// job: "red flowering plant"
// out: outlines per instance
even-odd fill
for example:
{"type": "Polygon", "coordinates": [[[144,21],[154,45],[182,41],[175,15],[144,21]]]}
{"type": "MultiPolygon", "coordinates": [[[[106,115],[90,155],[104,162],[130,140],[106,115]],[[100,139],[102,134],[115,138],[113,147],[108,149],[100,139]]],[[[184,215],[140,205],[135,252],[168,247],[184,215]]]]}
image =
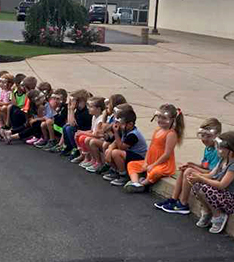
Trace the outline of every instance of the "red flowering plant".
{"type": "Polygon", "coordinates": [[[45,28],[41,28],[40,31],[39,40],[40,38],[40,45],[50,46],[57,47],[61,47],[63,44],[63,37],[58,27],[49,26],[45,28]]]}
{"type": "Polygon", "coordinates": [[[89,26],[85,26],[81,28],[79,28],[73,27],[67,34],[66,36],[72,41],[75,42],[76,45],[89,46],[94,42],[98,42],[99,40],[100,35],[99,31],[95,28],[90,28],[89,26]]]}

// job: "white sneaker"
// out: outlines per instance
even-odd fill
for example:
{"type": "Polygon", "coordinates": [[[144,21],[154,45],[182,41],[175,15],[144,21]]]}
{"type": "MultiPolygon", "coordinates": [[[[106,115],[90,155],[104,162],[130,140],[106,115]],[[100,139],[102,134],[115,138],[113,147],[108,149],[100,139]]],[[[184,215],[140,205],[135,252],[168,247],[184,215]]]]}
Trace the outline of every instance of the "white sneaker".
{"type": "Polygon", "coordinates": [[[86,170],[89,172],[94,173],[98,170],[101,165],[99,164],[94,164],[88,167],[86,167],[86,170]]]}
{"type": "Polygon", "coordinates": [[[211,218],[212,226],[209,230],[210,233],[212,233],[216,234],[221,232],[224,228],[228,219],[228,215],[225,213],[221,213],[220,216],[211,218]]]}

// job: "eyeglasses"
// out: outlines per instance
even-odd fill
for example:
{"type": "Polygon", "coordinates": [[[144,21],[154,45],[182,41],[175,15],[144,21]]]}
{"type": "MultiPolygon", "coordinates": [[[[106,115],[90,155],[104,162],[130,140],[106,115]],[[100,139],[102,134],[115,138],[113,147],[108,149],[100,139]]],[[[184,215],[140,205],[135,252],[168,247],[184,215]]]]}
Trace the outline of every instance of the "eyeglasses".
{"type": "Polygon", "coordinates": [[[217,131],[214,129],[209,129],[199,128],[199,129],[197,133],[197,137],[200,139],[214,139],[215,135],[216,137],[217,131]]]}
{"type": "Polygon", "coordinates": [[[152,123],[155,119],[157,120],[161,119],[160,120],[170,123],[170,122],[172,118],[170,116],[169,112],[165,111],[163,112],[156,110],[153,117],[152,117],[151,121],[152,123]]]}

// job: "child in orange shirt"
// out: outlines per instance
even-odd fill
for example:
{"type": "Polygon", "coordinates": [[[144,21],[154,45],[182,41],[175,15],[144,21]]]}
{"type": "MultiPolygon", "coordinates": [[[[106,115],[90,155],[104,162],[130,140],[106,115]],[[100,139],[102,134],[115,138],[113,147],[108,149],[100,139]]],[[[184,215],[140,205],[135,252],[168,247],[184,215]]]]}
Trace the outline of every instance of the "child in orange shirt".
{"type": "Polygon", "coordinates": [[[156,183],[161,177],[165,176],[169,176],[174,174],[176,169],[175,160],[174,149],[176,145],[181,143],[183,138],[184,130],[184,120],[183,115],[180,109],[176,109],[174,105],[169,104],[165,104],[160,107],[159,111],[157,111],[151,121],[153,121],[155,117],[157,117],[158,127],[154,133],[151,142],[149,149],[146,155],[145,160],[137,161],[133,161],[129,163],[127,167],[129,175],[131,179],[123,188],[128,192],[142,192],[145,190],[145,186],[156,183]],[[145,172],[146,172],[146,177],[141,180],[139,178],[139,174],[145,172]]]}

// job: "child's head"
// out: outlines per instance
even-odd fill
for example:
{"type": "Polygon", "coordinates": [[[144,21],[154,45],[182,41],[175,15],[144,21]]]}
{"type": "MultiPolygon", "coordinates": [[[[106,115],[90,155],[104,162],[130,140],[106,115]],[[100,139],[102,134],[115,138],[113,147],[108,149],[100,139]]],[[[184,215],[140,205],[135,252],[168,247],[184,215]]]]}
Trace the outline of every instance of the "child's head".
{"type": "Polygon", "coordinates": [[[76,107],[80,110],[84,109],[86,105],[88,99],[89,99],[94,96],[86,90],[85,89],[81,89],[77,91],[71,93],[70,98],[71,101],[75,101],[77,105],[76,107]]]}
{"type": "Polygon", "coordinates": [[[228,132],[222,133],[222,134],[215,138],[215,144],[218,150],[218,152],[220,156],[221,157],[229,160],[230,157],[234,158],[234,131],[230,131],[228,132]]]}
{"type": "Polygon", "coordinates": [[[183,139],[184,133],[184,129],[185,127],[183,114],[181,110],[181,109],[175,107],[174,105],[170,104],[164,104],[160,106],[159,111],[156,111],[152,119],[151,118],[151,122],[153,121],[156,116],[157,118],[158,126],[164,129],[171,129],[173,128],[177,134],[178,140],[178,144],[181,144],[183,139]]]}
{"type": "Polygon", "coordinates": [[[34,77],[30,76],[25,78],[24,79],[20,84],[26,93],[27,93],[31,90],[35,89],[37,84],[37,79],[34,77]]]}
{"type": "Polygon", "coordinates": [[[105,101],[107,112],[109,115],[113,114],[113,112],[114,108],[118,106],[119,105],[123,104],[127,102],[123,95],[119,94],[113,94],[115,95],[111,95],[110,98],[105,100],[105,101]]]}
{"type": "Polygon", "coordinates": [[[4,74],[8,74],[9,72],[4,70],[2,71],[0,71],[0,79],[4,74]]]}
{"type": "Polygon", "coordinates": [[[115,121],[120,123],[120,126],[121,130],[126,132],[132,130],[134,128],[136,121],[137,117],[136,116],[136,112],[135,114],[134,110],[129,109],[127,110],[123,110],[118,112],[115,121]]]}
{"type": "Polygon", "coordinates": [[[12,87],[14,84],[14,76],[8,73],[1,76],[1,88],[7,91],[10,91],[12,87]]]}
{"type": "Polygon", "coordinates": [[[133,111],[133,107],[129,104],[128,103],[124,103],[122,104],[117,105],[119,106],[114,107],[113,111],[114,113],[114,117],[117,118],[118,118],[118,114],[123,111],[133,111]]]}
{"type": "Polygon", "coordinates": [[[37,88],[38,90],[44,93],[46,100],[49,100],[50,97],[53,92],[52,88],[50,84],[51,83],[45,82],[43,82],[39,84],[37,88]]]}
{"type": "Polygon", "coordinates": [[[198,138],[200,138],[204,145],[207,146],[214,146],[214,139],[221,133],[222,129],[222,125],[217,118],[210,118],[206,120],[201,124],[197,134],[198,138]]]}
{"type": "Polygon", "coordinates": [[[21,82],[27,77],[25,75],[20,73],[21,74],[17,74],[14,78],[14,82],[17,88],[17,90],[23,91],[20,84],[21,84],[21,82]]]}
{"type": "Polygon", "coordinates": [[[93,115],[98,116],[102,114],[102,113],[105,108],[105,98],[101,97],[93,97],[89,99],[87,103],[89,112],[92,116],[93,115]]]}
{"type": "Polygon", "coordinates": [[[67,97],[68,95],[66,90],[61,88],[56,90],[55,90],[53,94],[58,95],[59,97],[60,104],[65,104],[67,101],[67,97]]]}

